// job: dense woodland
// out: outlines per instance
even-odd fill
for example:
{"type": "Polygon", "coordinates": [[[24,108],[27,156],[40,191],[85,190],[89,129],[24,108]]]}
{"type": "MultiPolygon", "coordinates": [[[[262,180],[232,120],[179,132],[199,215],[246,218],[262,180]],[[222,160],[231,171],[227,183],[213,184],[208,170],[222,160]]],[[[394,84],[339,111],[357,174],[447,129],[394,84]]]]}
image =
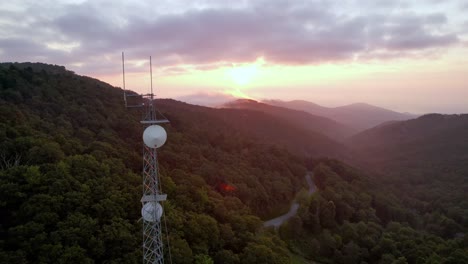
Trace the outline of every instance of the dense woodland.
{"type": "MultiPolygon", "coordinates": [[[[322,149],[331,146],[330,152],[336,153],[341,145],[333,144],[323,145],[316,149],[305,143],[306,151],[297,151],[300,139],[307,140],[303,129],[288,125],[286,120],[253,110],[229,109],[214,109],[190,105],[172,100],[157,100],[156,105],[172,123],[166,127],[169,141],[159,151],[163,189],[169,196],[164,205],[168,236],[164,240],[173,263],[304,263],[312,261],[320,263],[468,263],[467,218],[468,207],[461,187],[466,186],[466,164],[459,165],[442,180],[434,176],[430,184],[413,182],[410,169],[404,167],[395,175],[385,177],[375,170],[356,169],[337,160],[318,157],[322,149]],[[298,215],[277,230],[262,228],[262,221],[286,211],[295,196],[301,205],[298,215]],[[310,197],[305,191],[305,170],[314,171],[314,181],[319,190],[310,197]],[[295,141],[292,145],[280,140],[282,134],[295,141]]],[[[141,263],[141,137],[140,112],[124,109],[121,90],[94,79],[77,75],[59,66],[39,64],[5,64],[0,64],[0,263],[141,263]]]]}

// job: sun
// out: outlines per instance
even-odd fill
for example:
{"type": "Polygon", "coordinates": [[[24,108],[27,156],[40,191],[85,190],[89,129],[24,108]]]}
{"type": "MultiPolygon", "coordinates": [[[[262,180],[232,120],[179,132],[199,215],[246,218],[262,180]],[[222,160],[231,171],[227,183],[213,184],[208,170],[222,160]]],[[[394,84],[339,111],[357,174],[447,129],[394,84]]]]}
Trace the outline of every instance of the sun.
{"type": "Polygon", "coordinates": [[[234,83],[239,86],[245,86],[251,83],[252,80],[255,76],[257,72],[257,67],[254,65],[249,65],[247,66],[238,66],[228,70],[228,73],[234,83]]]}
{"type": "Polygon", "coordinates": [[[227,73],[230,78],[237,86],[241,86],[242,87],[247,86],[252,83],[252,82],[258,74],[261,67],[264,62],[263,58],[259,58],[253,63],[244,64],[238,65],[234,65],[230,68],[227,69],[227,73]]]}

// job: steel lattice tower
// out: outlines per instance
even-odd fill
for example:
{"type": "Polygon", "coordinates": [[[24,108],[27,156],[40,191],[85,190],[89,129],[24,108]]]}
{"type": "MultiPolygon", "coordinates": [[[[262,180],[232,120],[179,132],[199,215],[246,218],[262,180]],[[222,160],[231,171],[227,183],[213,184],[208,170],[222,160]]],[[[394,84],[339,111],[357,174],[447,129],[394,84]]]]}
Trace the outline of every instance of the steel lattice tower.
{"type": "Polygon", "coordinates": [[[143,194],[141,200],[142,204],[143,240],[142,246],[143,250],[143,264],[160,264],[164,263],[164,256],[163,247],[161,218],[163,213],[163,209],[159,202],[166,200],[167,195],[162,193],[161,189],[159,173],[159,166],[157,158],[157,148],[163,145],[166,139],[166,133],[164,129],[157,124],[169,123],[169,121],[155,109],[155,97],[153,93],[152,80],[152,73],[151,56],[150,60],[151,93],[142,95],[134,94],[127,94],[125,87],[125,78],[124,55],[122,51],[122,63],[124,96],[125,106],[129,108],[140,107],[144,108],[142,121],[139,122],[144,126],[143,141],[143,170],[142,174],[143,180],[143,194]],[[127,97],[137,97],[143,99],[143,103],[128,105],[127,97]]]}
{"type": "MultiPolygon", "coordinates": [[[[162,194],[159,182],[159,165],[157,159],[157,152],[156,148],[151,148],[144,144],[143,149],[143,196],[141,200],[142,204],[151,203],[157,203],[166,200],[167,195],[162,194]]],[[[143,218],[143,264],[160,264],[164,263],[163,252],[161,217],[158,217],[158,214],[163,212],[158,212],[158,206],[156,209],[151,211],[153,219],[157,221],[148,221],[143,218]]],[[[145,117],[141,122],[146,128],[152,125],[169,122],[165,119],[157,119],[154,107],[154,101],[153,94],[151,94],[147,102],[146,113],[145,117]]]]}

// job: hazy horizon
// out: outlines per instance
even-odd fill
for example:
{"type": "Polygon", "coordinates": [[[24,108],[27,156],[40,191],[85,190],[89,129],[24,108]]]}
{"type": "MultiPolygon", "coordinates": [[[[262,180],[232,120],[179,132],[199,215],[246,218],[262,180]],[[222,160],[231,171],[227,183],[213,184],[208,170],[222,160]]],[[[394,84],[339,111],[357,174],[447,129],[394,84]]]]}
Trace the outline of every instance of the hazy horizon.
{"type": "Polygon", "coordinates": [[[468,4],[460,0],[439,2],[427,0],[405,1],[293,1],[241,1],[234,3],[210,0],[141,2],[68,0],[42,2],[18,1],[4,3],[0,8],[0,55],[3,62],[39,62],[62,65],[79,74],[94,77],[118,87],[122,86],[121,52],[125,51],[127,88],[139,92],[146,92],[149,87],[149,55],[153,58],[154,86],[160,98],[187,98],[199,94],[208,94],[218,101],[222,96],[257,99],[304,100],[330,107],[362,102],[396,111],[419,114],[428,113],[468,113],[468,20],[464,15],[468,10],[468,4]]]}
{"type": "MultiPolygon", "coordinates": [[[[234,101],[240,99],[250,99],[246,98],[234,97],[228,94],[216,93],[203,93],[201,92],[192,94],[175,97],[171,98],[172,97],[161,98],[164,99],[172,99],[192,104],[210,107],[216,107],[221,106],[226,103],[234,101]]],[[[357,104],[367,104],[373,106],[378,107],[397,112],[409,114],[420,115],[435,113],[446,114],[468,114],[468,112],[446,112],[438,111],[416,112],[410,112],[403,109],[402,110],[375,104],[368,102],[357,102],[331,103],[322,102],[303,99],[296,99],[286,100],[279,98],[249,98],[256,101],[265,103],[265,101],[281,101],[285,102],[298,101],[303,101],[308,102],[324,107],[328,108],[332,108],[352,105],[357,104]]]]}

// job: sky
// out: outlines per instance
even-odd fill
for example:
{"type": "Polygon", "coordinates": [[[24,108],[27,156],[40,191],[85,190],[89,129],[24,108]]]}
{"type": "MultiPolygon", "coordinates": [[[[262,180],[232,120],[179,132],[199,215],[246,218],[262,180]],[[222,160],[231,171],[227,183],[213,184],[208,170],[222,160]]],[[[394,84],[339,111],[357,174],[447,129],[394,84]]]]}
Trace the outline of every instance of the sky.
{"type": "Polygon", "coordinates": [[[336,106],[359,102],[364,102],[402,112],[423,113],[433,112],[450,113],[468,113],[468,15],[468,0],[406,0],[302,0],[288,1],[278,0],[240,1],[206,0],[181,1],[173,0],[143,1],[20,0],[3,2],[0,6],[0,62],[39,62],[62,65],[79,74],[93,77],[122,88],[122,75],[121,54],[125,51],[126,88],[143,93],[150,88],[149,57],[152,56],[153,83],[156,95],[165,98],[176,98],[195,103],[216,104],[236,97],[256,99],[306,100],[326,106],[336,106]]]}

